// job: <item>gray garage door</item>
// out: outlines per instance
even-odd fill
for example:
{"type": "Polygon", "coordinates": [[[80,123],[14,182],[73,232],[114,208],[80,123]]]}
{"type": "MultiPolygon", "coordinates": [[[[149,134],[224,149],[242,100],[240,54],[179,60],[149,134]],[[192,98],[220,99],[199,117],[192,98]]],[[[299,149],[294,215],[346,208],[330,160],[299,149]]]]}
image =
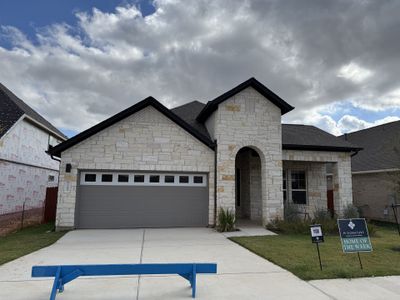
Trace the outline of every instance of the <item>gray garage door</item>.
{"type": "Polygon", "coordinates": [[[89,172],[82,172],[77,194],[76,223],[76,228],[125,228],[148,227],[208,226],[208,197],[207,176],[203,174],[173,174],[147,173],[89,172]]]}

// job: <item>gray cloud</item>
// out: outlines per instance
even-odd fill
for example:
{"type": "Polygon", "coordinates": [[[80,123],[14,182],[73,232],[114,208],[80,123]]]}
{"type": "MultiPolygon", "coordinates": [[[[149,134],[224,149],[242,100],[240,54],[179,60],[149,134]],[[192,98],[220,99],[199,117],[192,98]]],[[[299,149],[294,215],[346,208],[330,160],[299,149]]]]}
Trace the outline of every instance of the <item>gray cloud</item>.
{"type": "Polygon", "coordinates": [[[81,130],[152,94],[170,108],[194,99],[207,101],[253,75],[297,108],[286,116],[285,121],[315,124],[336,134],[361,126],[371,126],[372,122],[366,122],[352,116],[336,121],[326,113],[326,107],[348,100],[353,106],[373,111],[392,109],[400,106],[400,40],[398,30],[400,26],[400,1],[297,1],[163,1],[155,1],[156,13],[144,18],[134,6],[118,7],[114,13],[105,13],[98,10],[78,13],[79,27],[73,28],[66,24],[54,24],[37,32],[38,43],[31,43],[18,29],[2,26],[2,33],[13,42],[14,48],[10,50],[0,47],[0,80],[59,127],[81,130]]]}

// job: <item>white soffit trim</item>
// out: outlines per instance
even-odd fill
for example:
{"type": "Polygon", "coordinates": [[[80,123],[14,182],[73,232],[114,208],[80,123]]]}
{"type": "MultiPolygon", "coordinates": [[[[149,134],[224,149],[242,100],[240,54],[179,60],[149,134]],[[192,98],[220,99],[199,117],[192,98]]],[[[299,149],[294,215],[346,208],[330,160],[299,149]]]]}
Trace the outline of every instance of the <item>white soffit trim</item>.
{"type": "Polygon", "coordinates": [[[58,134],[41,123],[37,121],[29,116],[25,114],[22,116],[30,121],[29,122],[33,123],[35,124],[49,133],[50,133],[61,139],[63,141],[67,140],[66,139],[58,134]]]}

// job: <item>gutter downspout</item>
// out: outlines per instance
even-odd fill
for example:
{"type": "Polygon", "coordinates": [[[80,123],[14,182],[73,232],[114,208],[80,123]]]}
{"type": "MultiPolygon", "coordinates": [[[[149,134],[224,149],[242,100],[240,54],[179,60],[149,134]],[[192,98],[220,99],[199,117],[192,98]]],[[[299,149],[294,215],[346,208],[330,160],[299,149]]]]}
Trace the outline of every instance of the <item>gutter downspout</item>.
{"type": "Polygon", "coordinates": [[[214,227],[218,226],[217,225],[217,152],[218,148],[217,141],[215,138],[214,143],[214,227]]]}
{"type": "Polygon", "coordinates": [[[355,152],[351,154],[351,158],[352,157],[356,156],[359,152],[361,150],[356,150],[355,152]]]}

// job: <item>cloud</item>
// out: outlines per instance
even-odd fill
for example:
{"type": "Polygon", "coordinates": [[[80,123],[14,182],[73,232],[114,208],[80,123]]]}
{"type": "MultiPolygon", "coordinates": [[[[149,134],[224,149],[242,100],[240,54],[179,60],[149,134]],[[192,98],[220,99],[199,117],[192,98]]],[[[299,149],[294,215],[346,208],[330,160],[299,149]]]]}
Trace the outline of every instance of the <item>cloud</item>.
{"type": "Polygon", "coordinates": [[[340,77],[347,79],[357,84],[361,83],[364,81],[373,74],[370,70],[363,68],[359,66],[355,63],[352,62],[348,64],[341,67],[339,71],[337,76],[340,77]]]}
{"type": "Polygon", "coordinates": [[[361,109],[373,111],[383,111],[400,106],[400,41],[398,37],[400,1],[292,1],[227,1],[198,1],[160,0],[155,2],[155,13],[144,17],[136,6],[127,4],[116,8],[113,13],[97,10],[76,13],[77,25],[53,24],[38,30],[34,41],[18,29],[4,25],[1,29],[2,35],[14,46],[10,49],[0,47],[0,81],[59,127],[80,131],[150,95],[171,107],[193,100],[208,101],[253,75],[297,109],[285,116],[285,121],[316,124],[337,134],[354,125],[357,121],[346,118],[341,125],[321,109],[346,101],[361,109]]]}
{"type": "MultiPolygon", "coordinates": [[[[391,115],[371,121],[364,120],[352,114],[354,109],[348,101],[343,103],[335,103],[335,105],[328,105],[312,109],[292,121],[292,123],[311,125],[318,127],[337,136],[344,134],[379,125],[390,122],[399,121],[400,117],[395,115],[391,115]],[[334,115],[339,116],[339,118],[333,117],[334,115]]],[[[386,114],[390,114],[389,110],[386,114]]]]}

